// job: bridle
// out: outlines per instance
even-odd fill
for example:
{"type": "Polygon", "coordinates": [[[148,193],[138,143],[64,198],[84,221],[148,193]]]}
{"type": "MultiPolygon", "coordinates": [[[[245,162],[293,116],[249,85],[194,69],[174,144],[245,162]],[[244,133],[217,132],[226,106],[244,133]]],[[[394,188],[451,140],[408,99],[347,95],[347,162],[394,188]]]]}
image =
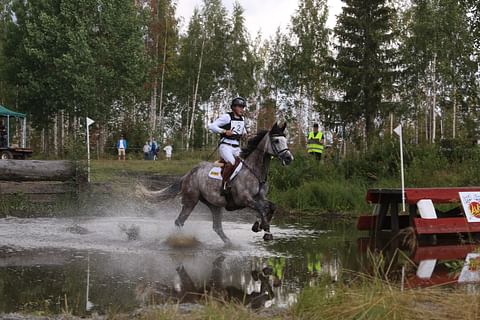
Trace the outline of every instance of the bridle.
{"type": "Polygon", "coordinates": [[[270,135],[270,144],[274,153],[273,155],[280,159],[281,154],[285,152],[290,151],[288,147],[284,148],[285,149],[278,150],[275,144],[271,142],[271,139],[275,137],[285,137],[285,136],[280,134],[270,135]]]}
{"type": "MultiPolygon", "coordinates": [[[[288,147],[285,148],[280,150],[277,149],[274,143],[270,142],[273,137],[285,137],[285,135],[281,134],[272,134],[274,135],[270,135],[269,139],[272,150],[274,153],[273,155],[277,157],[279,160],[283,160],[279,156],[285,152],[290,151],[288,147]]],[[[243,166],[249,170],[255,177],[258,181],[260,185],[259,193],[265,183],[267,180],[267,175],[265,174],[263,178],[258,175],[244,160],[244,159],[239,160],[242,162],[243,166]]]]}

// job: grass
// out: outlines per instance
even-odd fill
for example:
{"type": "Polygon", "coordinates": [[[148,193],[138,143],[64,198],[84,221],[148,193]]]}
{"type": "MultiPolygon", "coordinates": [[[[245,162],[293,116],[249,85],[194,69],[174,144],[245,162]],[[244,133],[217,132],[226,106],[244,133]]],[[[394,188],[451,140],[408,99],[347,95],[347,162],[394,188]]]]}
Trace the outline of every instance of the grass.
{"type": "Polygon", "coordinates": [[[352,284],[340,284],[334,286],[328,283],[305,289],[300,296],[299,301],[292,310],[295,319],[405,319],[478,319],[480,315],[480,308],[477,295],[462,291],[444,288],[428,288],[401,290],[398,286],[364,275],[357,275],[357,280],[352,284]]]}
{"type": "Polygon", "coordinates": [[[133,175],[145,174],[166,175],[183,175],[200,162],[198,159],[184,159],[186,160],[156,161],[134,160],[121,161],[115,160],[97,160],[91,161],[91,182],[113,182],[127,180],[133,175]]]}
{"type": "Polygon", "coordinates": [[[277,320],[291,318],[284,312],[278,315],[272,315],[272,313],[264,314],[257,313],[254,311],[238,303],[229,303],[215,300],[207,296],[201,308],[197,308],[191,312],[180,311],[177,304],[170,307],[158,308],[148,308],[135,318],[145,320],[199,320],[206,319],[219,320],[236,320],[279,319],[277,320]]]}

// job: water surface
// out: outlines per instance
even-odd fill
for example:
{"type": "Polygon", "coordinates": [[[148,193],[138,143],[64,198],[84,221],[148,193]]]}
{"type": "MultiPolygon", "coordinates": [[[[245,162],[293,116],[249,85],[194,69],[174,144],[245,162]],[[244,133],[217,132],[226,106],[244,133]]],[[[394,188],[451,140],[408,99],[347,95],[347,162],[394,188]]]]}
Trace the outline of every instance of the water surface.
{"type": "Polygon", "coordinates": [[[211,218],[207,211],[197,210],[186,223],[183,232],[184,237],[194,237],[199,243],[196,247],[179,248],[168,245],[165,240],[180,231],[172,226],[177,211],[165,208],[154,215],[126,214],[104,217],[46,218],[0,218],[0,313],[21,312],[38,312],[59,313],[67,311],[77,315],[87,315],[91,313],[130,312],[144,305],[164,303],[197,303],[204,293],[220,298],[238,300],[253,308],[284,308],[295,302],[303,287],[312,283],[320,276],[327,276],[336,281],[340,267],[355,269],[358,263],[356,236],[352,222],[331,222],[312,218],[290,223],[278,223],[271,225],[275,241],[263,242],[262,233],[251,232],[254,213],[247,211],[225,213],[224,230],[234,244],[226,247],[212,229],[211,218]],[[129,237],[129,230],[136,231],[134,237],[129,237]]]}

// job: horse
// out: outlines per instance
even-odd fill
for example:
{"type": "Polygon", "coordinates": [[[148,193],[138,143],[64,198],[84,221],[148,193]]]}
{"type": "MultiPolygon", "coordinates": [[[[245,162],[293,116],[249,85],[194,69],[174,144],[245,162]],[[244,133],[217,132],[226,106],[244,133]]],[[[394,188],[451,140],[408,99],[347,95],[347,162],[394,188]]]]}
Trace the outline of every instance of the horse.
{"type": "Polygon", "coordinates": [[[170,186],[158,191],[149,191],[140,185],[136,191],[149,200],[166,200],[180,194],[182,195],[182,210],[175,221],[175,225],[180,228],[182,227],[199,201],[205,204],[210,209],[213,219],[213,229],[226,244],[231,242],[224,232],[222,225],[222,208],[232,211],[248,207],[256,211],[256,220],[251,230],[257,232],[264,230],[263,240],[272,240],[273,236],[270,231],[270,224],[276,206],[265,197],[268,191],[267,180],[271,157],[276,157],[285,166],[290,164],[294,158],[289,148],[285,134],[286,123],[280,127],[276,122],[270,130],[262,130],[247,141],[247,145],[240,153],[241,168],[238,172],[230,181],[230,196],[224,196],[220,194],[222,180],[209,178],[209,173],[216,164],[209,162],[202,162],[170,186]]]}

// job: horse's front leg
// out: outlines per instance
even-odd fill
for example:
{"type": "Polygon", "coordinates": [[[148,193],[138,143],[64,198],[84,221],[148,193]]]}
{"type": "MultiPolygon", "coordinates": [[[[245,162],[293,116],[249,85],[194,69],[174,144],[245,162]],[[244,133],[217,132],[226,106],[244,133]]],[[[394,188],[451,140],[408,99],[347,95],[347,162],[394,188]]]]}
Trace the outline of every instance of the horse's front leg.
{"type": "Polygon", "coordinates": [[[270,211],[273,207],[271,202],[267,200],[256,200],[253,206],[257,213],[257,220],[252,227],[252,231],[257,232],[263,229],[265,232],[264,237],[263,235],[264,240],[271,240],[274,238],[270,232],[270,225],[269,223],[271,219],[272,214],[270,211]]]}

